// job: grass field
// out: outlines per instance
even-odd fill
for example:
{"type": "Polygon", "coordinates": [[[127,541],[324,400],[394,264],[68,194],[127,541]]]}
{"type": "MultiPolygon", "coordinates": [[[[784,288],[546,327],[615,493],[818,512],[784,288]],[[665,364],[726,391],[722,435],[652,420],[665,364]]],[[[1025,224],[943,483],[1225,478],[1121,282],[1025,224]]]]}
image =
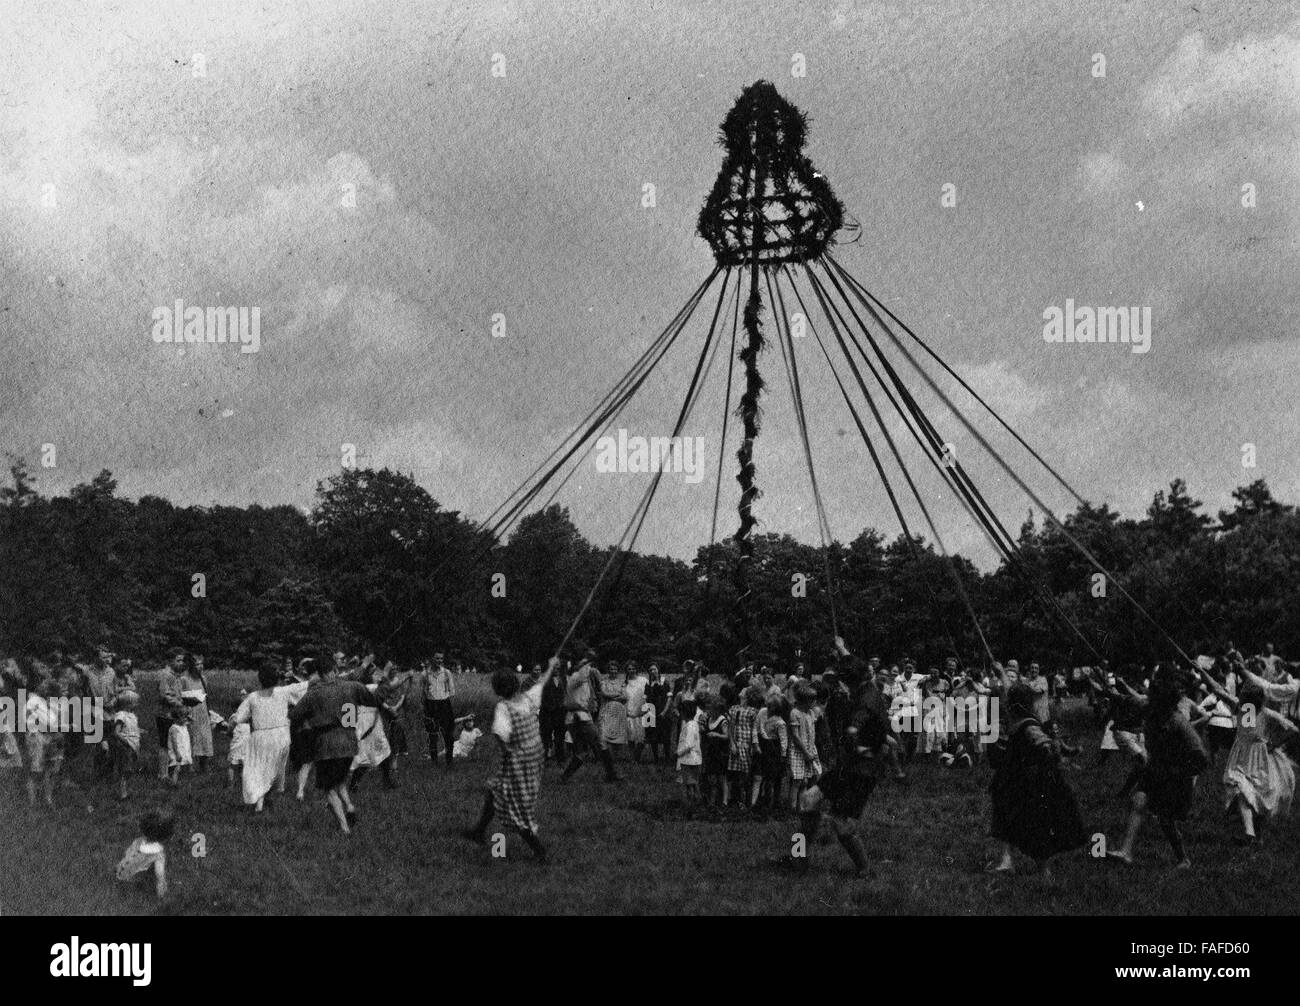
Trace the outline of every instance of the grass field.
{"type": "MultiPolygon", "coordinates": [[[[0,778],[0,912],[8,914],[423,914],[427,913],[724,914],[1283,914],[1300,909],[1297,822],[1282,821],[1259,851],[1242,851],[1230,843],[1239,826],[1220,809],[1218,773],[1203,778],[1187,834],[1193,870],[1175,872],[1156,826],[1150,823],[1139,849],[1139,865],[1131,870],[1075,854],[1059,862],[1059,890],[1045,891],[1032,876],[987,876],[987,769],[967,772],[915,765],[909,785],[881,784],[866,812],[863,834],[874,865],[871,877],[854,880],[837,845],[816,845],[810,872],[801,879],[773,869],[768,860],[789,850],[793,822],[684,821],[670,768],[620,763],[625,782],[607,786],[595,768],[584,769],[570,785],[558,785],[558,770],[548,765],[538,813],[555,861],[539,868],[517,838],[510,838],[510,857],[501,861],[458,837],[480,807],[482,784],[494,768],[489,742],[451,772],[424,759],[424,733],[414,728],[398,791],[384,791],[372,775],[356,795],[361,820],[352,838],[342,836],[313,789],[304,804],[279,796],[262,818],[253,819],[225,783],[225,739],[219,736],[215,771],[186,778],[174,794],[145,773],[134,780],[132,801],[119,805],[106,790],[62,788],[56,812],[28,809],[17,772],[0,778]],[[162,909],[146,893],[114,884],[113,866],[136,833],[136,818],[153,801],[168,801],[177,819],[177,835],[169,848],[172,895],[162,909]],[[202,835],[206,856],[191,856],[191,836],[202,835]]],[[[1115,841],[1122,828],[1124,805],[1111,796],[1123,771],[1117,761],[1098,771],[1071,772],[1088,820],[1115,841]]],[[[228,715],[249,675],[211,672],[213,706],[228,715]]],[[[485,680],[461,678],[457,713],[492,708],[485,680]]],[[[1085,709],[1065,714],[1091,765],[1099,738],[1085,709]]],[[[152,757],[153,682],[142,681],[142,751],[152,757]]]]}

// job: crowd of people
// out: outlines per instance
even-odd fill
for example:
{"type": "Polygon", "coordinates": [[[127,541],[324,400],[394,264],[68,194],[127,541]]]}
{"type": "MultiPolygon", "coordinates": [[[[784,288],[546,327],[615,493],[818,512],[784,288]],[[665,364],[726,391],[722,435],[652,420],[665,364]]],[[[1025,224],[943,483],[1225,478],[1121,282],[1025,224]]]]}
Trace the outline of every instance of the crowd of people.
{"type": "MultiPolygon", "coordinates": [[[[619,782],[621,761],[672,766],[685,818],[796,818],[804,844],[783,863],[806,869],[813,840],[825,820],[859,872],[869,863],[857,827],[869,798],[881,780],[905,781],[911,764],[923,759],[955,772],[990,766],[991,837],[999,844],[990,872],[1013,872],[1019,850],[1050,880],[1052,859],[1090,840],[1066,766],[1088,771],[1117,756],[1128,770],[1117,794],[1130,802],[1126,828],[1108,857],[1131,864],[1143,823],[1154,815],[1179,867],[1191,865],[1179,827],[1191,810],[1197,779],[1222,762],[1223,807],[1239,817],[1242,844],[1259,843],[1269,823],[1288,814],[1296,780],[1290,748],[1300,732],[1300,680],[1270,646],[1248,660],[1229,643],[1218,656],[1156,666],[1082,667],[1046,674],[1036,662],[961,668],[955,656],[922,674],[915,660],[859,659],[838,638],[820,674],[809,675],[801,662],[782,672],[758,663],[721,676],[688,659],[672,676],[651,664],[608,662],[603,673],[592,650],[575,661],[496,671],[490,681],[497,699],[490,728],[500,760],[469,838],[482,842],[493,820],[504,821],[544,860],[536,810],[547,758],[562,767],[556,781],[564,785],[590,761],[598,762],[608,783],[619,782]],[[1088,702],[1103,737],[1094,759],[1071,741],[1057,714],[1069,697],[1088,702]]],[[[472,712],[457,716],[457,674],[440,653],[411,668],[341,653],[280,663],[268,660],[228,717],[211,708],[203,657],[176,649],[158,674],[153,729],[159,785],[180,787],[186,774],[210,771],[216,731],[229,732],[226,775],[252,813],[263,813],[273,791],[304,798],[311,777],[344,835],[358,824],[352,789],[375,768],[386,787],[398,787],[400,759],[410,755],[408,723],[416,714],[424,723],[428,758],[454,767],[483,736],[472,712]]],[[[131,663],[101,647],[90,663],[57,653],[43,659],[15,658],[0,663],[0,696],[21,704],[21,724],[0,716],[0,768],[24,771],[28,801],[53,808],[66,763],[84,765],[69,784],[82,788],[110,782],[119,800],[127,800],[142,761],[140,697],[131,663]],[[85,710],[70,732],[68,709],[85,710]]],[[[164,892],[167,813],[151,808],[118,871],[121,878],[150,875],[164,892]]]]}

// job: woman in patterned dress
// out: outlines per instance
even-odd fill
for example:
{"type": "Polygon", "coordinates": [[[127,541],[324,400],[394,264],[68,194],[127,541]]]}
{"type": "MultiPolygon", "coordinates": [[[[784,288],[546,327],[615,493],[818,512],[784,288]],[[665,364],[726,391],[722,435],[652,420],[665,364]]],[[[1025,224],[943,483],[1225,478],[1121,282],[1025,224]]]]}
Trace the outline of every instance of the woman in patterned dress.
{"type": "Polygon", "coordinates": [[[609,747],[620,749],[627,745],[629,740],[627,695],[625,680],[620,675],[617,663],[612,660],[601,685],[600,694],[599,729],[602,742],[609,747]]]}
{"type": "Polygon", "coordinates": [[[187,725],[192,757],[199,772],[206,772],[209,760],[213,753],[213,736],[207,700],[207,690],[203,656],[186,652],[184,668],[179,677],[182,702],[190,714],[187,725]]]}
{"type": "Polygon", "coordinates": [[[518,675],[507,669],[498,670],[492,677],[492,688],[500,699],[494,711],[492,733],[497,739],[501,754],[500,768],[488,784],[485,802],[478,823],[465,834],[473,841],[481,843],[486,839],[488,826],[498,812],[516,829],[541,863],[546,861],[547,851],[539,839],[535,810],[541,780],[544,756],[539,724],[542,689],[559,664],[558,657],[552,657],[544,674],[526,691],[520,692],[518,675]]]}
{"type": "Polygon", "coordinates": [[[756,729],[758,713],[764,704],[763,688],[752,685],[745,689],[737,703],[729,711],[730,728],[729,735],[730,748],[727,769],[731,777],[732,791],[743,805],[750,809],[757,806],[761,777],[755,770],[759,743],[756,729]]]}

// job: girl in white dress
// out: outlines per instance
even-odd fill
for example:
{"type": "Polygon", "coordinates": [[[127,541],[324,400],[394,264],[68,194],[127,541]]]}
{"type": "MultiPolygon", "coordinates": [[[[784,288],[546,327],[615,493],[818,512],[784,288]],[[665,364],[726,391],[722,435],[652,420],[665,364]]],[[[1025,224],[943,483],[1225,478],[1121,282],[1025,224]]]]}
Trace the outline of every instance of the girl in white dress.
{"type": "Polygon", "coordinates": [[[648,684],[648,677],[636,667],[635,663],[630,663],[626,691],[626,703],[628,726],[628,738],[634,761],[639,763],[646,739],[646,726],[643,719],[646,712],[646,691],[648,684]]]}
{"type": "Polygon", "coordinates": [[[1279,745],[1297,728],[1280,713],[1266,706],[1265,690],[1252,681],[1242,687],[1235,698],[1228,695],[1226,689],[1212,685],[1217,695],[1235,709],[1237,714],[1237,736],[1229,755],[1223,778],[1225,807],[1231,809],[1235,804],[1243,825],[1245,844],[1257,842],[1256,821],[1287,816],[1295,790],[1295,767],[1279,745]]]}
{"type": "Polygon", "coordinates": [[[276,687],[280,677],[279,668],[272,662],[268,662],[258,671],[260,689],[246,696],[232,718],[232,724],[249,724],[249,732],[244,753],[242,776],[242,795],[244,804],[254,806],[255,813],[263,812],[265,798],[274,784],[283,793],[288,762],[290,739],[288,711],[306,689],[294,686],[276,687]]]}
{"type": "MultiPolygon", "coordinates": [[[[355,727],[359,749],[353,760],[351,768],[354,784],[358,782],[366,769],[385,766],[391,771],[391,765],[388,761],[392,753],[378,706],[372,707],[361,706],[356,711],[356,720],[355,727]]],[[[366,683],[367,689],[373,693],[377,692],[378,684],[366,683]]],[[[386,781],[391,787],[392,783],[391,775],[386,773],[386,781]]]]}
{"type": "MultiPolygon", "coordinates": [[[[231,730],[231,737],[228,754],[227,787],[232,786],[237,774],[242,774],[242,768],[246,754],[248,739],[251,731],[248,723],[229,723],[231,730]]],[[[242,690],[240,696],[241,703],[247,698],[248,694],[247,690],[242,690]]]]}

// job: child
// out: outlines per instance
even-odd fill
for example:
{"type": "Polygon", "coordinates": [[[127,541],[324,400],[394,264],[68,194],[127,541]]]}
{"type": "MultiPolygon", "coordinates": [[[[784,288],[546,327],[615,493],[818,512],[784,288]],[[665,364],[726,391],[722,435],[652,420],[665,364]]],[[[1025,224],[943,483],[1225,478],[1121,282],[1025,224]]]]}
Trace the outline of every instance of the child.
{"type": "MultiPolygon", "coordinates": [[[[242,770],[246,754],[248,742],[251,732],[251,722],[238,722],[231,725],[231,738],[228,754],[227,788],[233,786],[237,776],[242,777],[242,770]]],[[[249,693],[245,688],[240,695],[241,705],[247,698],[249,693]]]]}
{"type": "Polygon", "coordinates": [[[785,698],[778,692],[772,693],[768,691],[765,704],[756,721],[756,729],[759,747],[761,798],[765,807],[772,815],[779,811],[781,789],[788,753],[788,733],[785,698]]]}
{"type": "Polygon", "coordinates": [[[722,808],[728,803],[727,769],[729,753],[729,726],[725,699],[722,694],[709,696],[704,728],[701,778],[704,803],[722,808]]]}
{"type": "Polygon", "coordinates": [[[1237,718],[1236,739],[1229,754],[1223,777],[1225,789],[1225,805],[1230,811],[1235,804],[1243,825],[1244,835],[1239,841],[1249,845],[1257,843],[1256,820],[1288,815],[1296,784],[1294,766],[1279,744],[1298,729],[1278,711],[1266,707],[1265,690],[1249,682],[1240,690],[1237,700],[1237,718]]]}
{"type": "Polygon", "coordinates": [[[681,720],[677,750],[678,780],[683,786],[688,818],[692,816],[699,799],[699,788],[702,759],[699,725],[696,714],[696,702],[692,699],[683,699],[679,705],[681,720]]]}
{"type": "MultiPolygon", "coordinates": [[[[1208,751],[1212,760],[1216,757],[1219,751],[1231,751],[1236,739],[1236,725],[1232,708],[1214,692],[1207,689],[1207,693],[1200,703],[1201,710],[1209,715],[1205,733],[1208,751]]],[[[1208,671],[1228,694],[1235,697],[1238,690],[1236,676],[1230,670],[1225,674],[1215,674],[1213,670],[1208,671]]]]}
{"type": "Polygon", "coordinates": [[[39,683],[35,693],[28,698],[25,708],[26,743],[29,760],[29,773],[27,779],[27,791],[30,806],[36,804],[37,779],[41,780],[45,805],[52,810],[55,806],[53,796],[63,764],[65,737],[57,728],[57,702],[61,687],[53,677],[45,677],[39,683]]]}
{"type": "MultiPolygon", "coordinates": [[[[864,846],[858,835],[859,824],[867,802],[876,785],[884,761],[879,755],[886,749],[889,732],[886,700],[868,678],[866,685],[858,689],[855,709],[845,729],[840,757],[829,771],[806,790],[800,804],[800,823],[807,845],[811,847],[824,816],[829,817],[832,832],[851,859],[857,876],[865,876],[868,868],[864,846]]],[[[791,864],[802,870],[807,870],[810,860],[808,847],[806,854],[791,864]]]]}
{"type": "Polygon", "coordinates": [[[170,814],[164,811],[150,811],[138,821],[141,835],[134,840],[117,866],[116,875],[118,881],[126,882],[133,881],[151,871],[154,878],[156,895],[160,900],[166,897],[167,889],[165,843],[173,836],[174,824],[170,814]]]}
{"type": "Polygon", "coordinates": [[[475,715],[469,714],[455,720],[455,724],[461,729],[453,745],[453,759],[467,759],[471,757],[477,742],[482,737],[482,731],[475,726],[475,715]]]}
{"type": "Polygon", "coordinates": [[[750,685],[743,693],[739,702],[729,710],[730,744],[727,768],[739,800],[752,810],[757,804],[761,780],[755,770],[756,756],[759,747],[756,726],[758,715],[764,704],[762,688],[750,685]]]}
{"type": "Polygon", "coordinates": [[[544,758],[539,719],[542,695],[546,683],[559,665],[558,657],[551,657],[547,671],[525,692],[520,692],[518,675],[506,669],[496,671],[492,678],[492,686],[499,699],[494,712],[492,731],[499,744],[501,759],[499,770],[488,784],[488,792],[479,821],[469,834],[474,841],[483,842],[489,825],[497,811],[517,830],[540,864],[547,861],[547,851],[538,838],[535,808],[541,781],[544,758]]]}
{"type": "Polygon", "coordinates": [[[113,718],[113,732],[110,742],[113,777],[118,786],[118,798],[121,802],[127,799],[127,778],[138,769],[140,741],[140,730],[136,710],[138,703],[138,694],[132,691],[123,691],[117,694],[116,704],[117,708],[113,718]]]}
{"type": "Polygon", "coordinates": [[[1120,849],[1111,851],[1108,855],[1127,864],[1133,863],[1132,850],[1136,836],[1148,812],[1155,814],[1176,858],[1177,868],[1186,869],[1191,865],[1177,824],[1188,817],[1192,805],[1196,776],[1210,764],[1199,738],[1178,709],[1181,694],[1177,685],[1167,677],[1154,680],[1149,693],[1145,729],[1148,757],[1144,768],[1133,789],[1132,806],[1124,839],[1120,849]]]}
{"type": "Polygon", "coordinates": [[[816,722],[814,711],[816,690],[806,682],[800,682],[794,689],[796,707],[790,714],[789,737],[789,761],[791,781],[790,809],[797,812],[799,797],[816,779],[823,772],[815,740],[816,722]]]}
{"type": "Polygon", "coordinates": [[[170,786],[175,787],[179,785],[180,768],[193,763],[188,725],[189,711],[181,707],[173,712],[167,738],[168,774],[167,781],[170,786]]]}
{"type": "Polygon", "coordinates": [[[942,757],[946,752],[948,736],[948,727],[945,701],[949,693],[950,685],[947,679],[938,673],[937,668],[930,668],[930,675],[925,681],[922,689],[923,699],[921,709],[921,719],[922,735],[920,747],[923,755],[928,757],[935,756],[934,760],[943,761],[942,757]]]}
{"type": "Polygon", "coordinates": [[[830,686],[824,680],[812,684],[816,696],[813,707],[814,723],[814,740],[825,770],[833,767],[836,754],[832,736],[832,730],[828,708],[832,694],[830,686]]]}

